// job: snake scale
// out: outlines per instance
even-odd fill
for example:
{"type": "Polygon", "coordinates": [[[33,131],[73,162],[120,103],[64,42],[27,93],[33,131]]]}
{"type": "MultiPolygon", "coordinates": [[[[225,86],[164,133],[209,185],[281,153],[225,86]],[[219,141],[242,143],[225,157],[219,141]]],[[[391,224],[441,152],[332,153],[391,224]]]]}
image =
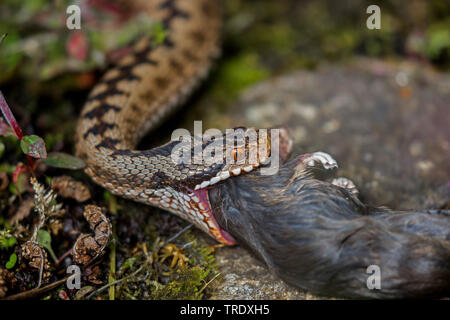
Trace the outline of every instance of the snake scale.
{"type": "MultiPolygon", "coordinates": [[[[174,164],[170,156],[176,141],[148,150],[135,150],[136,145],[146,132],[157,127],[168,114],[184,102],[206,76],[219,52],[221,21],[219,0],[137,0],[132,2],[133,6],[162,22],[167,34],[162,43],[156,44],[145,36],[132,44],[132,50],[107,72],[92,91],[82,111],[76,130],[76,154],[87,162],[86,172],[97,183],[117,195],[167,210],[191,222],[217,240],[228,245],[238,242],[254,252],[267,266],[288,283],[321,295],[357,298],[393,298],[448,295],[450,291],[450,210],[438,210],[402,212],[367,206],[358,199],[354,186],[349,180],[337,179],[335,183],[318,180],[312,176],[311,167],[318,163],[325,169],[336,167],[336,162],[326,153],[319,152],[299,156],[282,166],[276,175],[261,176],[255,168],[266,163],[262,157],[256,165],[246,163],[229,165],[225,162],[209,164],[174,164]],[[370,264],[382,267],[383,282],[381,290],[370,290],[367,286],[367,268],[370,264]]],[[[280,144],[282,163],[291,149],[280,144]]],[[[265,144],[270,154],[270,140],[257,140],[258,144],[265,144]]],[[[248,146],[244,145],[230,150],[240,154],[248,146]]]]}
{"type": "Polygon", "coordinates": [[[220,2],[212,0],[183,1],[179,0],[163,0],[145,1],[135,1],[132,5],[147,12],[156,20],[162,21],[163,27],[168,32],[162,44],[154,45],[150,38],[144,37],[133,44],[131,53],[121,59],[114,68],[108,70],[92,91],[82,111],[76,132],[76,151],[78,156],[86,160],[88,173],[94,181],[117,195],[162,208],[172,212],[193,223],[219,241],[226,244],[235,244],[234,239],[224,230],[219,227],[211,212],[206,186],[253,169],[253,166],[227,167],[216,165],[174,165],[170,157],[174,142],[149,150],[143,151],[134,150],[137,143],[144,134],[158,125],[164,117],[176,107],[181,104],[207,74],[213,62],[214,58],[218,56],[221,25],[220,2]]]}

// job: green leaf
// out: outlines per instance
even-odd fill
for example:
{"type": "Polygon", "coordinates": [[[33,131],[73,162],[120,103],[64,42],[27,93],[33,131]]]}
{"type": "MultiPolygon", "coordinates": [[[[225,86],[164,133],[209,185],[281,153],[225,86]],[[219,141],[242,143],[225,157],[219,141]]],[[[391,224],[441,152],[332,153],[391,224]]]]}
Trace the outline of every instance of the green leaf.
{"type": "Polygon", "coordinates": [[[13,237],[9,235],[5,235],[7,236],[0,235],[0,249],[8,249],[12,247],[16,244],[17,241],[16,238],[13,237]]]}
{"type": "Polygon", "coordinates": [[[44,230],[39,230],[37,235],[37,239],[39,243],[39,244],[45,248],[51,246],[52,242],[52,238],[48,232],[44,230]]]}
{"type": "Polygon", "coordinates": [[[40,244],[45,248],[49,246],[51,246],[51,236],[47,231],[43,230],[39,230],[37,234],[37,239],[40,244]]]}
{"type": "Polygon", "coordinates": [[[86,166],[83,160],[81,160],[81,159],[66,153],[58,152],[52,152],[54,153],[49,153],[47,158],[42,161],[47,165],[55,167],[68,169],[75,170],[83,169],[86,166]]]}
{"type": "Polygon", "coordinates": [[[17,261],[17,255],[14,253],[12,253],[9,258],[9,261],[5,264],[7,265],[5,265],[7,269],[12,269],[15,265],[17,261]]]}
{"type": "Polygon", "coordinates": [[[9,248],[13,247],[16,243],[17,241],[15,237],[11,237],[6,239],[7,245],[8,249],[9,248]]]}
{"type": "Polygon", "coordinates": [[[41,137],[34,135],[30,135],[28,136],[24,136],[20,143],[22,151],[26,154],[34,158],[40,159],[44,159],[47,158],[47,154],[44,141],[41,137]]]}
{"type": "Polygon", "coordinates": [[[37,240],[42,247],[46,248],[49,252],[54,261],[57,262],[58,260],[51,246],[51,236],[48,231],[43,230],[39,230],[37,234],[37,240]]]}
{"type": "Polygon", "coordinates": [[[4,152],[5,148],[5,146],[3,142],[0,142],[0,158],[1,158],[4,152]]]}

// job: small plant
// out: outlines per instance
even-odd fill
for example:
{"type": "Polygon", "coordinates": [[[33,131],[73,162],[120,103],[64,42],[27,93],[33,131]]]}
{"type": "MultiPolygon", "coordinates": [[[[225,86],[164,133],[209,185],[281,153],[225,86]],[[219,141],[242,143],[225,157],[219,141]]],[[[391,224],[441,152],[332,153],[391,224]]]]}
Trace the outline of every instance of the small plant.
{"type": "MultiPolygon", "coordinates": [[[[0,230],[0,250],[9,250],[13,248],[16,245],[17,241],[15,237],[10,234],[10,230],[6,229],[2,230],[0,230]]],[[[9,258],[5,266],[8,269],[12,269],[15,265],[17,261],[17,255],[14,253],[12,253],[9,258]]]]}
{"type": "Polygon", "coordinates": [[[35,158],[39,159],[47,157],[47,153],[45,147],[45,143],[43,139],[39,137],[34,135],[30,136],[24,136],[16,120],[5,99],[2,93],[0,91],[0,108],[4,117],[9,125],[13,129],[13,133],[19,140],[21,145],[22,151],[26,154],[28,161],[30,169],[34,170],[35,164],[35,158]]]}
{"type": "Polygon", "coordinates": [[[0,249],[4,249],[6,250],[12,248],[17,243],[16,238],[11,235],[9,230],[0,230],[0,249]]]}
{"type": "Polygon", "coordinates": [[[14,268],[15,265],[17,261],[17,255],[14,253],[13,252],[10,256],[10,257],[8,261],[5,266],[7,269],[11,269],[14,268]]]}
{"type": "Polygon", "coordinates": [[[82,160],[71,155],[60,152],[56,153],[47,154],[46,146],[44,140],[40,137],[36,135],[24,135],[5,99],[1,91],[0,94],[0,108],[7,123],[0,121],[0,135],[9,135],[13,134],[20,142],[21,151],[26,155],[28,162],[28,168],[20,164],[17,166],[13,175],[13,180],[17,187],[17,180],[20,174],[28,171],[33,174],[35,168],[38,160],[43,160],[48,165],[61,168],[76,170],[84,168],[85,164],[82,160]]]}
{"type": "Polygon", "coordinates": [[[44,248],[48,250],[51,256],[56,263],[58,260],[51,246],[51,237],[50,233],[46,231],[41,229],[44,225],[46,220],[49,218],[53,218],[58,217],[63,215],[65,211],[62,209],[62,205],[56,202],[56,194],[51,190],[46,192],[43,186],[39,183],[38,183],[34,177],[31,178],[31,183],[35,192],[34,197],[34,206],[35,210],[39,213],[39,222],[35,226],[31,239],[32,242],[37,242],[44,248]]]}

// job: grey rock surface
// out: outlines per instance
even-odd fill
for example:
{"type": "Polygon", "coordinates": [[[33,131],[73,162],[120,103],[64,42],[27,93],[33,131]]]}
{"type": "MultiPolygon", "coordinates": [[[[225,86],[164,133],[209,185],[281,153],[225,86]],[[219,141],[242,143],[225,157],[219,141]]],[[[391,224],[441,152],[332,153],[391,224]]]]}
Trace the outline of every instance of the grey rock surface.
{"type": "MultiPolygon", "coordinates": [[[[338,176],[344,176],[354,180],[361,193],[361,197],[366,203],[400,209],[448,207],[450,198],[450,77],[414,64],[400,64],[394,65],[372,60],[359,60],[348,65],[334,66],[325,66],[314,72],[300,71],[278,77],[258,84],[245,91],[237,104],[230,108],[231,123],[235,126],[243,125],[265,128],[282,124],[289,127],[295,140],[293,155],[316,151],[329,152],[339,163],[338,176]]],[[[318,299],[314,295],[289,286],[270,273],[267,268],[241,247],[218,248],[216,256],[222,276],[221,282],[216,286],[211,299],[318,299]]]]}

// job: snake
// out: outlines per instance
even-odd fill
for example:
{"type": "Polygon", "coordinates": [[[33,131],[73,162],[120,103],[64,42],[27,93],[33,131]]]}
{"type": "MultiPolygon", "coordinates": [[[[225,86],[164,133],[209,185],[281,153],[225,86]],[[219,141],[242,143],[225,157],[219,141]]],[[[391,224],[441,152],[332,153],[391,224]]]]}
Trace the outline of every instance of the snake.
{"type": "MultiPolygon", "coordinates": [[[[135,0],[130,4],[161,22],[165,32],[164,40],[158,43],[145,36],[134,41],[121,59],[107,71],[92,90],[82,110],[76,129],[76,154],[86,162],[85,172],[98,184],[116,195],[166,210],[192,223],[218,241],[226,245],[241,244],[252,252],[283,280],[291,285],[325,296],[352,298],[406,298],[430,296],[448,296],[450,288],[450,210],[416,210],[405,212],[365,205],[358,198],[358,191],[350,179],[339,178],[330,183],[313,177],[312,169],[318,162],[327,172],[337,167],[337,162],[324,151],[301,155],[287,162],[292,146],[286,132],[281,131],[279,144],[282,166],[276,175],[263,176],[259,173],[274,153],[271,136],[263,139],[258,135],[256,142],[258,148],[267,151],[258,157],[256,162],[247,161],[246,156],[251,146],[247,141],[223,147],[221,158],[216,162],[176,162],[171,155],[181,141],[175,139],[149,150],[136,150],[137,143],[150,131],[159,135],[158,127],[168,115],[176,111],[207,76],[219,54],[222,24],[219,0],[135,0]],[[367,266],[379,266],[382,270],[382,286],[378,291],[368,288],[367,266]],[[246,161],[229,161],[242,158],[246,161]]],[[[200,153],[210,145],[211,141],[194,135],[193,140],[200,143],[200,153]]],[[[188,144],[188,154],[195,157],[199,151],[188,144]]],[[[239,128],[245,134],[253,128],[239,128]]]]}
{"type": "MultiPolygon", "coordinates": [[[[218,224],[211,209],[208,197],[208,187],[258,168],[264,159],[251,165],[246,162],[230,165],[225,162],[209,164],[201,163],[173,163],[171,152],[178,142],[172,141],[149,150],[136,150],[137,143],[149,131],[155,131],[164,119],[181,105],[208,74],[214,62],[220,54],[220,43],[222,23],[220,2],[215,0],[139,0],[133,2],[133,6],[147,13],[154,19],[161,22],[166,34],[163,41],[157,45],[150,37],[142,37],[130,45],[131,50],[106,72],[90,93],[81,113],[76,130],[76,154],[87,162],[85,172],[98,184],[119,196],[161,208],[189,221],[223,244],[232,245],[237,241],[218,224]]],[[[228,150],[235,156],[245,151],[245,145],[228,150]]],[[[266,142],[267,146],[270,151],[270,143],[266,142]]]]}

